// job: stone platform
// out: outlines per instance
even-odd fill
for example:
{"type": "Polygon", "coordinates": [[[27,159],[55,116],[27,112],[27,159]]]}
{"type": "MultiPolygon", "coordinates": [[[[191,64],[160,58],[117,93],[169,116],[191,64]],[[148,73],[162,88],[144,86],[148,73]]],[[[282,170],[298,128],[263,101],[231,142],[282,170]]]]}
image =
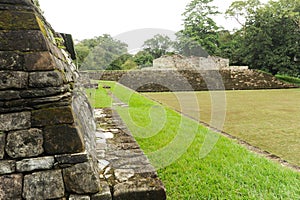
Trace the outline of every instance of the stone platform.
{"type": "Polygon", "coordinates": [[[96,109],[95,112],[97,127],[96,137],[97,141],[97,156],[99,165],[101,182],[103,185],[103,190],[102,194],[98,194],[99,198],[94,199],[135,200],[157,200],[166,199],[165,189],[162,183],[159,179],[155,170],[127,128],[122,121],[118,114],[112,108],[106,108],[104,109],[96,109]]]}

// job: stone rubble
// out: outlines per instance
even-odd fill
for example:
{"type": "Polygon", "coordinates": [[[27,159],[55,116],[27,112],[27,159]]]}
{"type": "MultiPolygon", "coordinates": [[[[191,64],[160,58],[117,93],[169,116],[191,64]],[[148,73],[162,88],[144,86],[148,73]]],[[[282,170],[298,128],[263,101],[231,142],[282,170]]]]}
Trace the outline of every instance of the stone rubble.
{"type": "MultiPolygon", "coordinates": [[[[97,140],[102,142],[106,141],[107,145],[104,155],[99,156],[98,163],[99,167],[103,173],[102,178],[108,182],[112,192],[113,199],[126,200],[126,199],[135,200],[143,199],[150,200],[166,199],[165,189],[162,183],[159,179],[155,170],[144,153],[141,150],[139,146],[117,113],[112,109],[106,108],[104,109],[96,109],[94,110],[96,121],[99,127],[106,127],[104,128],[99,128],[96,134],[97,140]],[[110,137],[106,137],[104,133],[109,133],[110,137]]],[[[98,149],[103,151],[103,148],[98,149]]]]}

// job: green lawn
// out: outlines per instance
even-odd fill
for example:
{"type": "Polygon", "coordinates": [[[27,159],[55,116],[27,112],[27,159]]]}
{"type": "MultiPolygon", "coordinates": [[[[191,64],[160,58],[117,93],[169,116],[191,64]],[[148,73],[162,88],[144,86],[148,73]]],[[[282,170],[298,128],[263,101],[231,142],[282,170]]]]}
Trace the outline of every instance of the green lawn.
{"type": "MultiPolygon", "coordinates": [[[[300,166],[300,89],[291,89],[287,90],[262,90],[240,91],[226,91],[226,115],[224,127],[224,131],[248,142],[251,144],[276,155],[288,161],[293,164],[300,166]]],[[[192,104],[194,94],[198,100],[199,107],[182,110],[187,115],[210,124],[211,122],[211,100],[209,92],[194,92],[192,93],[147,93],[146,96],[172,108],[179,110],[192,104]],[[180,101],[176,100],[178,96],[185,96],[186,98],[180,101]]],[[[221,112],[216,105],[216,113],[221,112]]]]}
{"type": "MultiPolygon", "coordinates": [[[[166,186],[168,199],[181,200],[191,199],[195,200],[202,199],[296,199],[300,199],[300,174],[247,150],[246,148],[241,146],[234,141],[207,130],[208,129],[200,125],[195,121],[183,116],[169,108],[153,101],[139,94],[133,92],[121,86],[110,82],[104,84],[111,84],[114,95],[124,102],[129,104],[129,108],[123,107],[116,107],[123,120],[125,121],[141,147],[149,158],[152,164],[158,168],[158,174],[166,186]]],[[[112,102],[101,87],[99,90],[92,90],[90,96],[97,98],[92,100],[94,105],[105,106],[112,105],[109,103],[100,103],[101,101],[108,102],[112,102]]]]}

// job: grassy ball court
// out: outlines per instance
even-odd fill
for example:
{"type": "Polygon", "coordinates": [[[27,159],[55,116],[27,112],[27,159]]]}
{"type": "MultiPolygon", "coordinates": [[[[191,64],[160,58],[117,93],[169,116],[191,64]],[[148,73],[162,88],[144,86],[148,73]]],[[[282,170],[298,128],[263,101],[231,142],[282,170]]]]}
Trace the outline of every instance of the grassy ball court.
{"type": "MultiPolygon", "coordinates": [[[[267,159],[246,149],[235,141],[212,132],[195,121],[175,111],[177,101],[172,98],[173,94],[163,93],[151,94],[147,93],[147,96],[163,102],[163,105],[153,101],[141,94],[135,93],[120,85],[112,82],[101,82],[98,90],[88,90],[88,94],[94,107],[108,107],[113,105],[107,89],[103,89],[101,85],[110,85],[112,93],[120,100],[130,107],[115,107],[154,166],[158,166],[158,173],[167,188],[168,199],[270,199],[300,199],[300,173],[267,159]],[[171,153],[160,156],[155,155],[156,151],[170,145],[178,137],[180,138],[174,148],[181,150],[184,144],[189,144],[170,165],[162,167],[158,164],[164,163],[170,157],[175,156],[171,153]],[[216,136],[218,140],[209,153],[205,157],[198,156],[208,135],[216,136]],[[149,131],[154,133],[149,136],[149,131]],[[155,111],[161,114],[155,115],[155,111]]],[[[294,139],[277,138],[279,144],[283,142],[291,144],[299,138],[299,132],[297,128],[297,112],[290,107],[282,108],[283,102],[289,102],[285,105],[291,105],[290,100],[293,100],[293,107],[300,109],[297,99],[299,100],[300,90],[286,90],[292,94],[281,94],[285,91],[271,90],[265,94],[256,94],[251,99],[248,95],[252,91],[230,91],[227,95],[227,111],[224,129],[228,132],[238,128],[229,125],[233,122],[244,126],[254,124],[249,128],[245,128],[240,130],[253,130],[253,132],[268,138],[266,146],[273,146],[275,140],[270,140],[277,130],[290,131],[289,137],[294,133],[294,139]],[[267,133],[261,130],[270,123],[263,123],[263,117],[274,120],[275,124],[268,128],[274,130],[267,133]],[[279,123],[278,114],[287,121],[279,123]],[[262,115],[260,119],[256,119],[252,114],[262,115]],[[244,116],[234,118],[234,113],[244,116]],[[289,111],[293,113],[291,117],[287,119],[289,111]],[[228,105],[236,105],[235,110],[228,105]],[[277,110],[271,113],[270,108],[277,110]],[[274,98],[274,96],[281,97],[281,99],[274,98]],[[263,109],[258,108],[263,105],[263,109]],[[249,107],[244,105],[248,103],[249,107]]],[[[209,94],[199,92],[201,110],[200,119],[210,121],[209,99],[209,94]]],[[[263,143],[264,139],[254,136],[254,141],[263,143]]],[[[299,163],[299,157],[293,156],[291,160],[299,163]]],[[[243,134],[250,138],[250,132],[243,134]]],[[[237,131],[242,136],[244,131],[237,131]]],[[[297,155],[298,151],[289,155],[297,155]]]]}

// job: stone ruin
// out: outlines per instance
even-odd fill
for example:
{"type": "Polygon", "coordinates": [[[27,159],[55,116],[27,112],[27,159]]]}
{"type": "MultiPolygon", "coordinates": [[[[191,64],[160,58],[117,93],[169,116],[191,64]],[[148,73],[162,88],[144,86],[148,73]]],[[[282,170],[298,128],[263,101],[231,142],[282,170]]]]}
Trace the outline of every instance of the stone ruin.
{"type": "Polygon", "coordinates": [[[161,57],[154,60],[153,61],[153,67],[151,68],[144,68],[147,69],[168,69],[187,70],[215,70],[228,69],[229,67],[229,59],[214,56],[202,57],[197,57],[195,56],[187,57],[180,55],[176,55],[176,54],[171,56],[167,55],[161,57]]]}
{"type": "Polygon", "coordinates": [[[129,88],[138,92],[152,92],[187,91],[240,90],[280,89],[297,88],[299,87],[296,85],[283,82],[272,75],[258,70],[248,69],[248,66],[229,66],[229,59],[211,56],[203,57],[187,57],[179,55],[166,55],[153,61],[153,67],[144,68],[141,70],[110,70],[88,71],[82,71],[81,74],[83,74],[86,80],[97,80],[116,81],[129,88]]]}
{"type": "MultiPolygon", "coordinates": [[[[126,170],[121,171],[124,176],[115,173],[113,168],[108,168],[109,162],[104,160],[106,152],[105,134],[100,131],[96,132],[96,126],[93,111],[83,91],[77,86],[76,81],[79,75],[67,52],[58,47],[57,43],[60,39],[60,35],[56,34],[43,17],[38,9],[31,0],[0,0],[0,136],[0,199],[85,199],[103,200],[114,199],[165,199],[165,191],[153,168],[132,138],[131,146],[135,146],[134,150],[145,163],[142,167],[149,170],[151,177],[147,177],[147,171],[138,175],[144,179],[151,180],[152,187],[144,181],[141,187],[135,182],[139,183],[139,179],[132,179],[136,171],[131,170],[130,181],[126,170]],[[103,171],[110,171],[108,175],[103,171]]],[[[128,156],[133,150],[128,150],[126,154],[122,154],[121,147],[115,144],[119,149],[109,154],[112,158],[113,153],[121,152],[117,155],[127,155],[120,163],[126,163],[128,156]]],[[[122,169],[123,165],[110,164],[122,169]]],[[[126,166],[132,167],[129,162],[126,166]]],[[[102,114],[97,119],[101,120],[102,114]]]]}
{"type": "Polygon", "coordinates": [[[244,69],[238,70],[172,70],[158,69],[156,70],[141,70],[119,71],[118,70],[112,71],[92,71],[80,72],[83,74],[94,80],[99,80],[116,81],[125,86],[139,92],[155,92],[184,91],[231,90],[249,90],[272,89],[278,89],[299,88],[299,86],[282,82],[270,74],[255,70],[244,69]]]}
{"type": "Polygon", "coordinates": [[[92,83],[91,79],[85,74],[81,74],[78,80],[78,82],[80,82],[82,87],[88,89],[97,89],[99,88],[99,84],[97,83],[92,83]]]}

